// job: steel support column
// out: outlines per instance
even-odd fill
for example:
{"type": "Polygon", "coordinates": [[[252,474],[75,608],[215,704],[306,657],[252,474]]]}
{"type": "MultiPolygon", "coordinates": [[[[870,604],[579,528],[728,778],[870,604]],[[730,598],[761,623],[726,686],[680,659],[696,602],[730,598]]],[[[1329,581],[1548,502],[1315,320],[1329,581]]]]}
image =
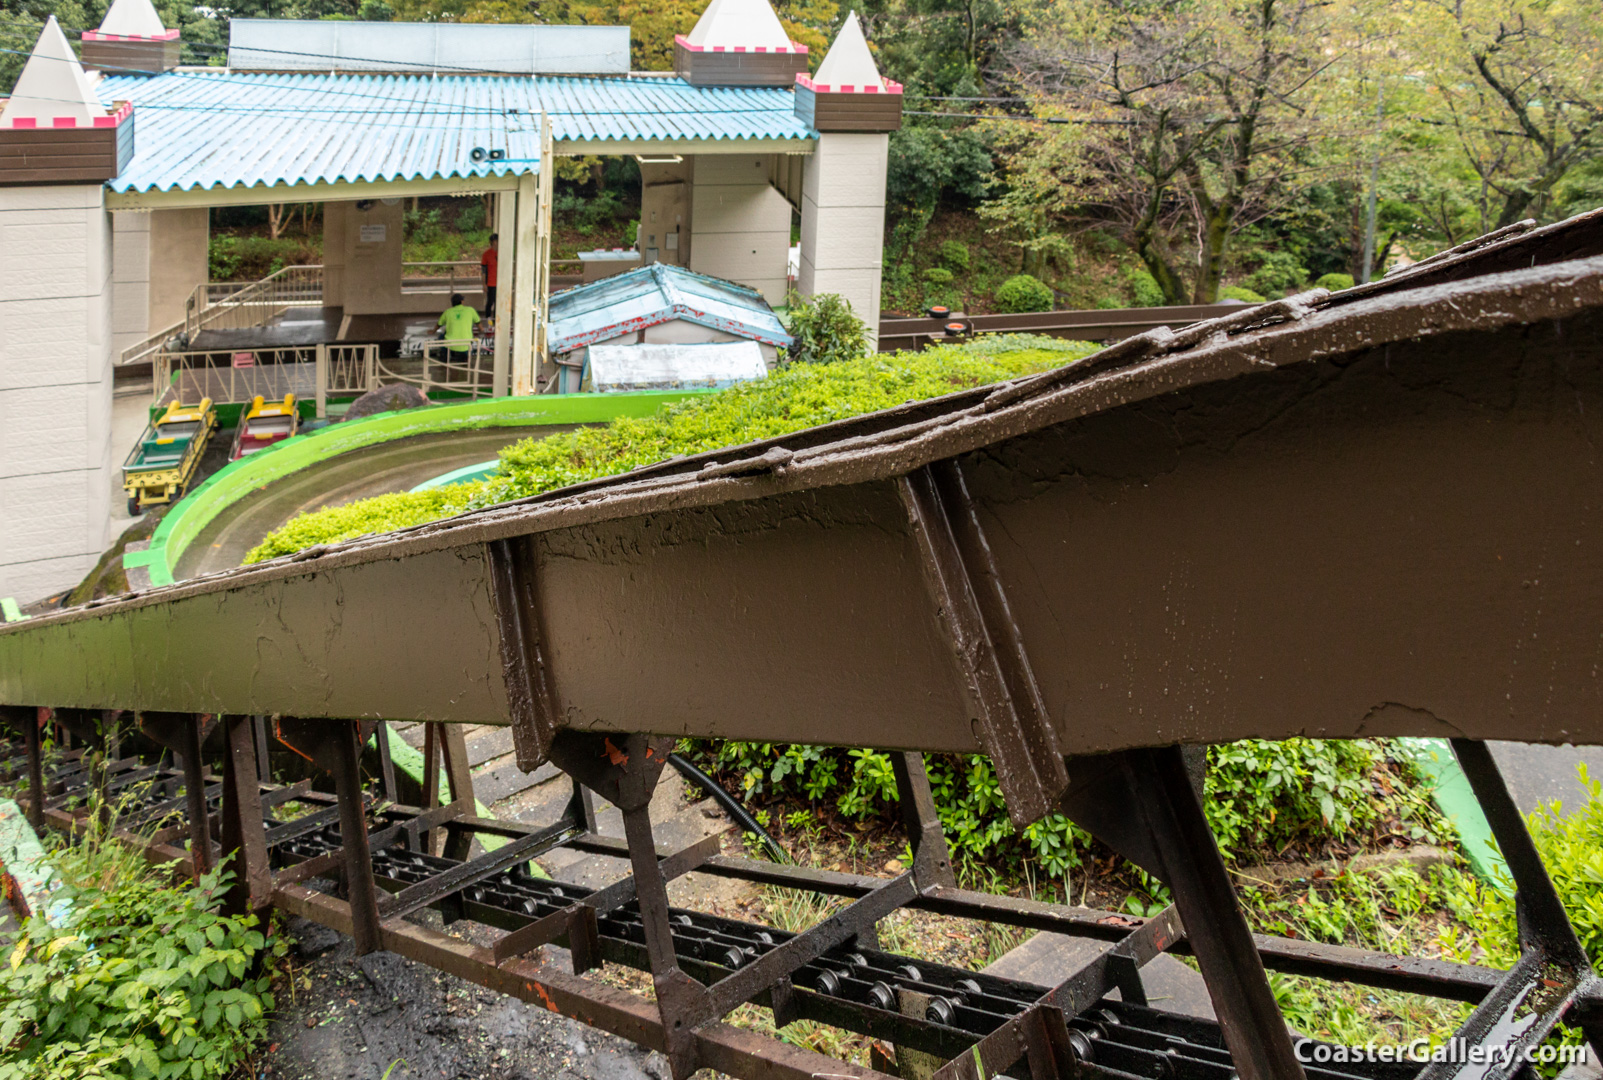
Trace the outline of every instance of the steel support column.
{"type": "Polygon", "coordinates": [[[339,724],[327,739],[339,803],[341,843],[344,851],[345,887],[353,924],[353,935],[358,956],[380,949],[380,926],[359,767],[360,749],[354,724],[339,724]]]}
{"type": "Polygon", "coordinates": [[[204,762],[202,758],[202,725],[207,717],[203,714],[168,712],[147,712],[140,715],[141,729],[156,742],[177,754],[181,761],[184,776],[185,798],[190,839],[192,872],[197,881],[213,868],[209,812],[207,805],[204,762]]]}
{"type": "Polygon", "coordinates": [[[230,859],[235,878],[227,899],[227,910],[235,914],[260,910],[271,903],[272,885],[256,756],[256,719],[248,716],[228,716],[223,718],[224,729],[222,839],[223,856],[230,859]]]}

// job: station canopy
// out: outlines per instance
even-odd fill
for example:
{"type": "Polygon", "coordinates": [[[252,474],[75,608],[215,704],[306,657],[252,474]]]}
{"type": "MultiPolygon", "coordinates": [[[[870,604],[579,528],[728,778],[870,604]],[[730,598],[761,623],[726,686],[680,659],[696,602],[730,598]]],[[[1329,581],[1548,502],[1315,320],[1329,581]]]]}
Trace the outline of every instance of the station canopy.
{"type": "MultiPolygon", "coordinates": [[[[149,76],[113,75],[100,80],[96,90],[104,103],[132,101],[138,124],[136,156],[108,186],[119,193],[291,187],[316,184],[495,178],[538,172],[540,113],[548,115],[557,154],[649,152],[677,144],[741,143],[761,152],[806,151],[817,134],[795,116],[791,90],[767,88],[697,88],[673,76],[452,76],[271,73],[189,69],[149,76]]],[[[264,201],[284,197],[263,192],[264,201]]]]}

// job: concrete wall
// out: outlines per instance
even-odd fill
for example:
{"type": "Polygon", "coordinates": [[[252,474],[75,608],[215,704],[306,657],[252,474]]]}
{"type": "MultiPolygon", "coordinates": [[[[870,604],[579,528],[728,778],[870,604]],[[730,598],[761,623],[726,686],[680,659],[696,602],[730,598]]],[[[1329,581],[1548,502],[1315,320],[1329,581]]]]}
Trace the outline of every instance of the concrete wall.
{"type": "Polygon", "coordinates": [[[345,204],[342,252],[344,269],[342,295],[345,314],[378,314],[402,311],[401,283],[403,251],[404,207],[401,199],[374,201],[363,210],[354,202],[345,204]],[[383,240],[371,239],[381,228],[383,232],[383,240]],[[368,230],[369,239],[363,239],[364,229],[368,230]]]}
{"type": "Polygon", "coordinates": [[[183,319],[187,301],[196,287],[208,281],[209,210],[189,209],[113,213],[113,352],[118,352],[183,319]]]}
{"type": "Polygon", "coordinates": [[[821,135],[814,153],[804,165],[801,223],[801,256],[797,288],[801,294],[836,293],[846,298],[877,340],[880,305],[888,134],[829,133],[821,135]]]}
{"type": "Polygon", "coordinates": [[[112,315],[113,237],[111,217],[104,209],[103,188],[98,185],[0,188],[0,594],[27,603],[75,584],[95,563],[108,542],[111,489],[112,315]]]}
{"type": "Polygon", "coordinates": [[[688,158],[678,163],[644,163],[640,165],[642,177],[642,204],[637,243],[643,266],[653,261],[688,267],[693,245],[692,226],[691,187],[695,159],[688,158]]]}
{"type": "Polygon", "coordinates": [[[209,208],[155,210],[144,216],[149,219],[148,242],[150,265],[148,281],[149,307],[147,336],[184,319],[187,302],[196,287],[209,281],[209,208]]]}
{"type": "Polygon", "coordinates": [[[123,211],[112,214],[113,228],[113,338],[112,347],[116,353],[145,339],[150,334],[150,243],[151,213],[123,211]]]}
{"type": "MultiPolygon", "coordinates": [[[[783,305],[787,293],[786,264],[790,242],[792,210],[789,203],[769,184],[769,156],[752,154],[700,155],[695,158],[691,198],[694,244],[689,269],[740,283],[761,291],[770,304],[783,305]]],[[[883,167],[879,192],[883,204],[883,167]]]]}
{"type": "Polygon", "coordinates": [[[347,210],[353,205],[349,202],[331,201],[325,203],[323,209],[323,256],[324,272],[323,301],[325,306],[339,307],[344,305],[345,261],[347,210]]]}

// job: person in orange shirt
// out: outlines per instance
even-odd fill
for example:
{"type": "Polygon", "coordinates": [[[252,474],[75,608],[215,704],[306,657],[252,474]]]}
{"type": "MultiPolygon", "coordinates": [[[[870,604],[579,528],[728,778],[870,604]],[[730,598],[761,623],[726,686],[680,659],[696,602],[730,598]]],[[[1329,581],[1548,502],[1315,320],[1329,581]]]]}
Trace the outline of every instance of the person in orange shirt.
{"type": "Polygon", "coordinates": [[[486,300],[485,319],[494,319],[496,305],[498,246],[498,234],[492,233],[489,238],[489,247],[481,256],[481,270],[486,300]]]}

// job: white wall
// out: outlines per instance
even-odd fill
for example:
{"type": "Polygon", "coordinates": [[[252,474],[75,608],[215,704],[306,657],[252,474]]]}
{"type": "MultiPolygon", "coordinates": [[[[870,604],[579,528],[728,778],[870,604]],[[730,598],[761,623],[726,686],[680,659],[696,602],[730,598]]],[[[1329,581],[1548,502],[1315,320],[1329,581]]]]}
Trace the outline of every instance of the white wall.
{"type": "Polygon", "coordinates": [[[769,183],[769,157],[755,154],[696,155],[691,200],[694,234],[690,270],[741,283],[760,291],[771,305],[784,304],[787,290],[786,268],[792,211],[789,203],[769,183]]]}
{"type": "Polygon", "coordinates": [[[202,208],[141,212],[123,211],[112,213],[114,241],[113,274],[113,348],[114,354],[183,319],[186,303],[195,288],[208,280],[209,210],[202,208]]]}
{"type": "Polygon", "coordinates": [[[821,135],[815,151],[804,164],[801,221],[801,258],[797,288],[801,294],[836,293],[849,300],[856,314],[867,323],[876,342],[880,307],[888,143],[887,134],[830,133],[821,135]]]}
{"type": "Polygon", "coordinates": [[[27,603],[75,584],[92,567],[107,544],[111,489],[112,307],[113,232],[100,184],[0,189],[0,594],[27,603]]]}

